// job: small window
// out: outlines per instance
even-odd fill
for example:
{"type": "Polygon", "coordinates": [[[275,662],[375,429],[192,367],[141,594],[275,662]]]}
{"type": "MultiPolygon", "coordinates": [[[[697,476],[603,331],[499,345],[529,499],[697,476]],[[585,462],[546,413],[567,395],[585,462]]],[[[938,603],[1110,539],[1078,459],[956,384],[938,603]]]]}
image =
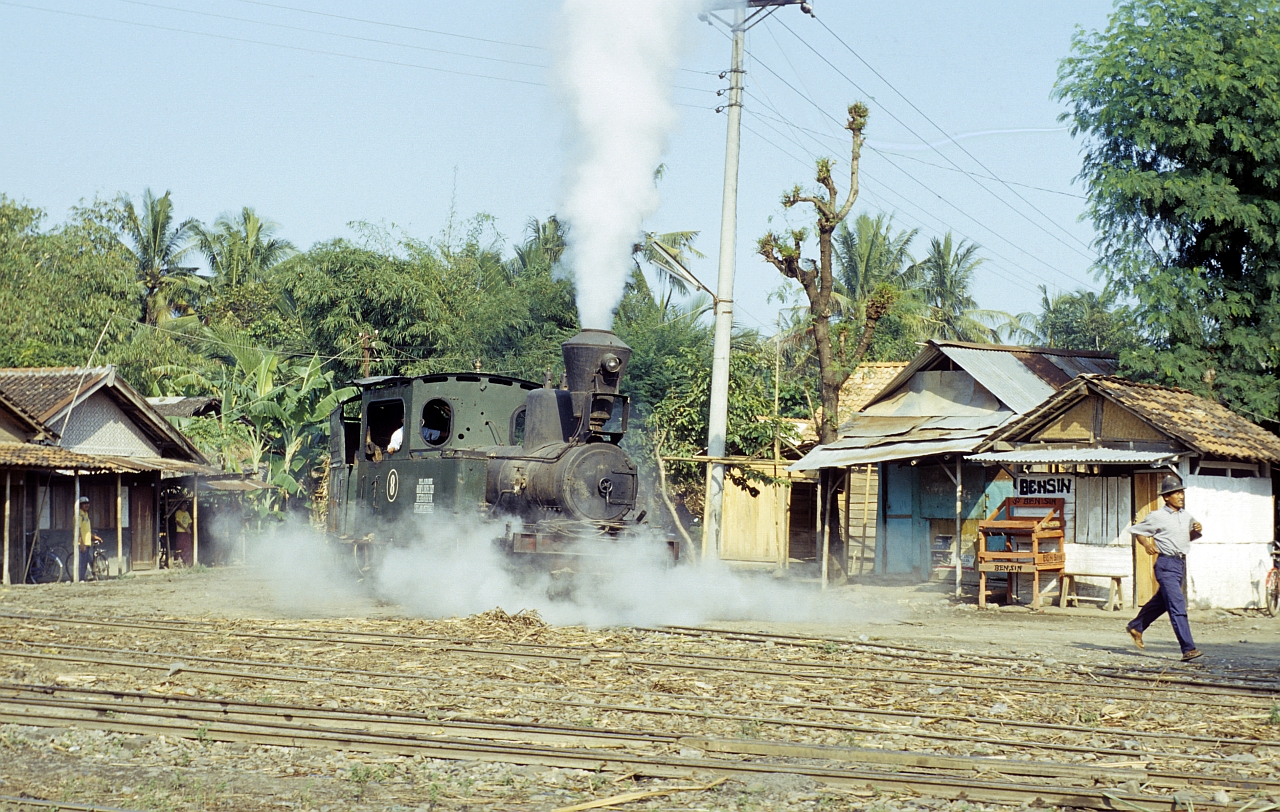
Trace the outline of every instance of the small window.
{"type": "Polygon", "coordinates": [[[437,398],[429,401],[425,404],[422,411],[421,435],[424,441],[433,446],[443,445],[448,440],[451,428],[452,418],[452,408],[446,400],[437,398]]]}
{"type": "Polygon", "coordinates": [[[367,432],[366,437],[366,458],[377,460],[386,454],[393,453],[403,448],[404,404],[400,398],[370,402],[367,408],[366,417],[367,432]],[[395,448],[391,448],[393,439],[398,431],[400,443],[395,448]]]}
{"type": "Polygon", "coordinates": [[[512,414],[511,423],[510,439],[512,445],[522,445],[525,433],[526,415],[526,407],[522,405],[512,414]]]}

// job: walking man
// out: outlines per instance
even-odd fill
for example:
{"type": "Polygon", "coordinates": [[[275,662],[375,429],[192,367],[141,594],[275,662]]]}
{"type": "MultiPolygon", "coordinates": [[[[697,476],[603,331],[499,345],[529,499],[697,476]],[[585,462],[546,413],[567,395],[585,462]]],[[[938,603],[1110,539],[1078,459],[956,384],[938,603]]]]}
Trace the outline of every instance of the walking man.
{"type": "Polygon", "coordinates": [[[79,500],[79,508],[77,516],[77,520],[80,526],[78,542],[80,550],[79,566],[80,564],[79,577],[80,582],[87,581],[91,570],[93,543],[96,538],[93,533],[89,512],[90,499],[86,496],[81,496],[79,500]]]}
{"type": "Polygon", "coordinates": [[[1160,491],[1164,504],[1130,529],[1149,554],[1157,556],[1153,570],[1160,589],[1140,610],[1136,618],[1126,627],[1138,649],[1145,648],[1142,633],[1158,618],[1167,611],[1182,652],[1182,661],[1190,661],[1204,654],[1195,647],[1189,625],[1183,587],[1186,571],[1186,558],[1191,541],[1202,536],[1202,527],[1185,509],[1185,489],[1179,477],[1170,474],[1162,480],[1160,491]]]}

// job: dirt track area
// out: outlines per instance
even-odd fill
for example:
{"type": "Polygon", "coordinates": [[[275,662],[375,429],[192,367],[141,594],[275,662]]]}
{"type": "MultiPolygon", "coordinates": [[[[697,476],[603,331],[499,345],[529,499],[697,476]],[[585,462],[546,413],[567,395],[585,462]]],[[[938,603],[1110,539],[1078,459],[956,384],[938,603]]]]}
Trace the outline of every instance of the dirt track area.
{"type": "MultiPolygon", "coordinates": [[[[0,588],[0,796],[139,810],[562,809],[596,801],[604,809],[772,810],[776,809],[983,810],[1031,805],[1152,812],[1182,808],[1262,812],[1280,799],[1280,620],[1249,613],[1194,612],[1191,621],[1205,659],[1184,666],[1166,622],[1150,630],[1146,651],[1134,650],[1123,630],[1132,611],[995,609],[981,612],[935,587],[843,586],[841,597],[868,606],[865,624],[734,622],[668,629],[551,627],[533,615],[494,611],[467,618],[424,621],[353,589],[285,596],[250,570],[234,568],[131,577],[109,583],[0,588]]],[[[53,807],[0,799],[0,810],[53,807]]]]}

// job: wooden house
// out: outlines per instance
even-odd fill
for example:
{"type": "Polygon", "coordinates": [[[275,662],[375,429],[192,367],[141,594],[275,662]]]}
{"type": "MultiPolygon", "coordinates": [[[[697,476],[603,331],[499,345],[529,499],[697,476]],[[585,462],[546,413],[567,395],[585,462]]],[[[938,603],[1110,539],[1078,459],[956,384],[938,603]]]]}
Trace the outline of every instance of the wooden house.
{"type": "Polygon", "coordinates": [[[4,495],[4,582],[21,582],[34,546],[44,544],[70,558],[75,508],[80,496],[88,496],[90,517],[95,533],[103,538],[115,571],[155,567],[160,553],[160,491],[162,478],[192,478],[220,474],[193,445],[118,375],[113,365],[93,368],[34,368],[0,369],[0,473],[4,495]]]}
{"type": "Polygon", "coordinates": [[[1013,483],[1003,471],[962,461],[995,430],[1034,408],[1082,373],[1113,372],[1116,360],[1104,353],[930,340],[918,355],[840,426],[838,441],[814,448],[789,469],[796,472],[824,469],[847,472],[869,465],[878,469],[878,508],[876,518],[874,573],[922,580],[953,573],[958,583],[962,566],[971,567],[978,522],[1012,492],[1013,483]]]}
{"type": "Polygon", "coordinates": [[[1204,536],[1193,543],[1187,563],[1189,602],[1196,607],[1240,608],[1261,606],[1274,534],[1273,466],[1280,462],[1280,438],[1217,403],[1180,389],[1150,385],[1102,375],[1082,375],[1042,404],[993,432],[969,458],[1011,475],[1019,495],[1060,497],[1066,501],[1067,572],[1082,573],[1081,580],[1101,588],[1112,574],[1122,578],[1124,594],[1140,604],[1155,593],[1150,557],[1132,539],[1128,527],[1161,504],[1157,494],[1160,479],[1172,470],[1180,475],[1186,487],[1188,511],[1204,525],[1204,536]]]}

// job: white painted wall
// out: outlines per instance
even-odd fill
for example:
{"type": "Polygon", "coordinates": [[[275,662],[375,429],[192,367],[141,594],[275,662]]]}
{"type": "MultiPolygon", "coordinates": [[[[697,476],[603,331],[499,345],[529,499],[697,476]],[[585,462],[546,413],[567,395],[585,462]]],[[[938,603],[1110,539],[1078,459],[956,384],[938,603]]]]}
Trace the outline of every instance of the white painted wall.
{"type": "Polygon", "coordinates": [[[1195,519],[1202,522],[1204,535],[1193,542],[1188,559],[1188,600],[1196,608],[1248,608],[1262,605],[1266,575],[1271,567],[1270,543],[1274,536],[1274,519],[1270,479],[1261,477],[1235,478],[1212,476],[1185,476],[1187,509],[1195,519]]]}

